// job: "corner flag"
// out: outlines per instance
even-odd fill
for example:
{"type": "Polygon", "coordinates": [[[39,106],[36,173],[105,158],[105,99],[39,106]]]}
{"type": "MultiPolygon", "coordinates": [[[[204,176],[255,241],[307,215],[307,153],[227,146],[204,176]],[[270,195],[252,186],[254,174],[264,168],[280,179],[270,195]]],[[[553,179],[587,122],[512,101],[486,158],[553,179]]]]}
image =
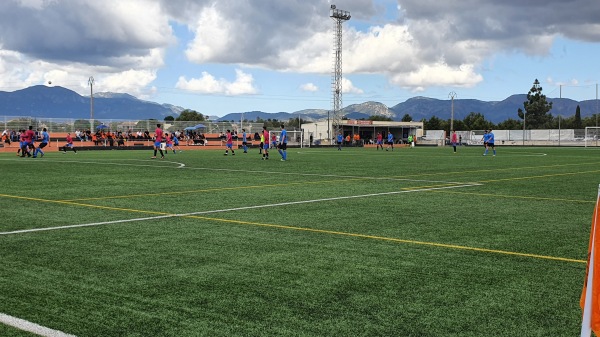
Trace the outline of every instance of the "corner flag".
{"type": "Polygon", "coordinates": [[[586,276],[580,301],[581,308],[583,309],[583,317],[581,331],[581,337],[590,337],[592,332],[600,336],[600,227],[600,185],[596,204],[594,211],[591,228],[588,252],[588,258],[586,276]]]}

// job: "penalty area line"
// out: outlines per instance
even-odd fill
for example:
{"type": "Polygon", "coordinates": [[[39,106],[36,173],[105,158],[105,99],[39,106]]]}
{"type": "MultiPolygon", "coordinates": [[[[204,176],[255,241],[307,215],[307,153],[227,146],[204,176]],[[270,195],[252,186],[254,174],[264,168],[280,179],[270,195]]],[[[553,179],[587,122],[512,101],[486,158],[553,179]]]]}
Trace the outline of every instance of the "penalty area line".
{"type": "MultiPolygon", "coordinates": [[[[203,211],[180,214],[167,214],[155,216],[127,219],[99,222],[83,224],[68,225],[52,227],[27,229],[5,232],[0,232],[0,235],[10,235],[46,231],[66,229],[89,227],[124,223],[153,220],[178,217],[191,217],[200,215],[256,209],[274,207],[322,202],[342,200],[370,197],[391,195],[407,193],[420,192],[476,186],[480,186],[482,184],[475,183],[449,186],[405,190],[348,196],[296,201],[271,204],[258,205],[224,209],[203,211]]],[[[126,209],[121,209],[124,211],[133,211],[126,209]]],[[[146,211],[138,211],[137,212],[143,213],[146,211]]],[[[156,213],[148,211],[147,213],[156,213]]],[[[84,204],[76,204],[84,206],[84,204]]]]}
{"type": "Polygon", "coordinates": [[[40,336],[49,337],[75,337],[75,335],[68,334],[61,331],[56,330],[52,329],[30,322],[26,320],[11,316],[6,314],[0,313],[0,323],[13,327],[17,329],[35,334],[40,336]]]}

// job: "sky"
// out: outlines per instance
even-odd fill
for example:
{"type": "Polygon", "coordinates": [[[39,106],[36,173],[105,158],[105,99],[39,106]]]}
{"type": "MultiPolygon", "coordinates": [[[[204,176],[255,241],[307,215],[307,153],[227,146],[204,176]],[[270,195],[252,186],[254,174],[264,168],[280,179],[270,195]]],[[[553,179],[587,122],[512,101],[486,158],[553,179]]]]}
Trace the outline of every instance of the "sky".
{"type": "Polygon", "coordinates": [[[332,109],[331,83],[334,60],[334,20],[329,17],[331,4],[350,12],[351,19],[343,23],[342,64],[342,107],[369,101],[381,102],[390,107],[416,96],[447,100],[452,92],[456,99],[500,101],[513,94],[526,94],[537,78],[548,98],[564,97],[580,101],[597,98],[600,79],[600,0],[463,0],[457,1],[415,0],[105,0],[1,0],[0,5],[0,91],[13,91],[36,85],[61,86],[89,96],[91,91],[127,93],[144,100],[181,106],[213,117],[243,111],[290,112],[306,109],[332,109]]]}

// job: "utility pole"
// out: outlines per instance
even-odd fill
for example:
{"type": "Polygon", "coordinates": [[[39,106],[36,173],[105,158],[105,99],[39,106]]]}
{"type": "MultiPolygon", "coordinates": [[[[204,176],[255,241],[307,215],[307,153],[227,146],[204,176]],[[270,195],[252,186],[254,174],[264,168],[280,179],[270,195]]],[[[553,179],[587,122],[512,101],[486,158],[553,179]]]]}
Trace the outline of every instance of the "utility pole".
{"type": "Polygon", "coordinates": [[[90,126],[91,124],[90,131],[92,131],[93,133],[94,127],[94,116],[93,111],[94,113],[93,100],[93,90],[94,80],[93,76],[90,76],[88,82],[88,83],[90,87],[90,126]]]}
{"type": "Polygon", "coordinates": [[[450,91],[449,96],[451,99],[451,118],[450,129],[450,133],[454,130],[453,126],[454,112],[454,98],[456,97],[456,93],[455,92],[451,92],[450,91]]]}

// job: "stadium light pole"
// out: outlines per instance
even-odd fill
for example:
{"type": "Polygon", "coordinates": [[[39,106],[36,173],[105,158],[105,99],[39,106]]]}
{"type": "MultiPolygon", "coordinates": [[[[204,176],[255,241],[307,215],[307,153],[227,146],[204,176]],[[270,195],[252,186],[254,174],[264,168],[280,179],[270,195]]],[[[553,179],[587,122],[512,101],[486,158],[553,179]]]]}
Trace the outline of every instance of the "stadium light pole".
{"type": "Polygon", "coordinates": [[[94,80],[93,76],[90,76],[88,82],[88,83],[90,87],[90,122],[91,128],[90,126],[90,131],[93,131],[94,129],[93,104],[93,90],[94,80]]]}

